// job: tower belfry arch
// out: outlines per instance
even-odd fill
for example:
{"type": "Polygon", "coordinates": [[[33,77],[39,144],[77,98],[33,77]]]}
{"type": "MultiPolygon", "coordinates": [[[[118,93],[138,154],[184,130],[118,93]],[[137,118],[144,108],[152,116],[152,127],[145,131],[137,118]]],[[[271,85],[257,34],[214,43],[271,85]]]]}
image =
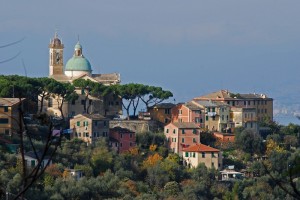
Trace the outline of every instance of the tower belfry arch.
{"type": "Polygon", "coordinates": [[[49,49],[49,76],[56,75],[62,75],[64,74],[63,65],[63,52],[64,46],[60,39],[58,37],[57,31],[56,31],[53,39],[50,40],[49,49]]]}

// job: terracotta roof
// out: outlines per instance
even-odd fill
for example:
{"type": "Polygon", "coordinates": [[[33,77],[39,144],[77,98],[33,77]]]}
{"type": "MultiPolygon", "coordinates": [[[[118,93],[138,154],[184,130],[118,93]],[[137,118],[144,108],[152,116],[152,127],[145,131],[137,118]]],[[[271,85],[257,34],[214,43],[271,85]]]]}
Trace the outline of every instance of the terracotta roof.
{"type": "Polygon", "coordinates": [[[187,148],[184,148],[183,151],[188,152],[219,152],[219,150],[205,145],[203,144],[197,144],[193,145],[187,148]]]}
{"type": "MultiPolygon", "coordinates": [[[[19,103],[20,101],[20,99],[18,98],[0,98],[0,106],[11,106],[19,103]]],[[[21,102],[22,101],[26,98],[21,98],[21,102]]]]}
{"type": "Polygon", "coordinates": [[[199,128],[200,130],[200,127],[196,124],[192,122],[172,122],[174,123],[170,123],[172,124],[178,128],[185,128],[190,129],[188,128],[192,129],[199,128]]]}
{"type": "Polygon", "coordinates": [[[222,90],[215,92],[205,95],[194,98],[195,99],[232,99],[232,97],[230,97],[230,92],[227,90],[222,90]]]}
{"type": "Polygon", "coordinates": [[[120,78],[120,74],[116,73],[112,73],[110,74],[92,74],[92,78],[101,83],[105,84],[110,83],[108,84],[113,84],[120,83],[121,82],[120,78]]]}

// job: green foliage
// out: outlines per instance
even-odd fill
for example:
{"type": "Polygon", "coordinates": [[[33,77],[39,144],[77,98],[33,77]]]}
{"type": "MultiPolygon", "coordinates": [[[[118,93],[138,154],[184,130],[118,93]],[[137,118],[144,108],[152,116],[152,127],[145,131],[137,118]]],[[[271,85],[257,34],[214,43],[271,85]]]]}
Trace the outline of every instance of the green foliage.
{"type": "Polygon", "coordinates": [[[264,145],[263,147],[263,142],[261,136],[252,130],[250,129],[244,129],[240,134],[236,134],[235,138],[235,142],[237,147],[245,152],[252,154],[255,153],[261,154],[263,151],[264,145]]]}

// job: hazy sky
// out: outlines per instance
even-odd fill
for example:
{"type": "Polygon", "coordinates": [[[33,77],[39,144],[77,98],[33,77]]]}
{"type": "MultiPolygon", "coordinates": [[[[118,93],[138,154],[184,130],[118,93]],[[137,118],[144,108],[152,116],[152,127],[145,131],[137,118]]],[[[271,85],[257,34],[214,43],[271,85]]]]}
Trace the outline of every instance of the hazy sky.
{"type": "Polygon", "coordinates": [[[299,81],[300,67],[300,0],[250,0],[246,1],[236,0],[217,1],[211,0],[191,0],[187,1],[177,0],[152,1],[130,0],[100,0],[80,1],[76,0],[68,1],[54,0],[50,1],[32,0],[21,1],[11,0],[7,1],[1,0],[0,5],[0,46],[27,37],[21,43],[7,48],[0,48],[0,61],[13,56],[20,51],[20,56],[14,60],[0,65],[2,74],[13,74],[26,75],[22,63],[23,59],[28,76],[48,76],[48,44],[56,29],[65,46],[64,57],[64,64],[72,55],[79,34],[84,54],[91,63],[95,73],[104,73],[119,72],[123,83],[134,82],[160,86],[173,92],[177,101],[187,101],[194,97],[222,89],[228,89],[234,92],[245,93],[265,93],[270,96],[284,101],[284,95],[300,94],[299,81]]]}

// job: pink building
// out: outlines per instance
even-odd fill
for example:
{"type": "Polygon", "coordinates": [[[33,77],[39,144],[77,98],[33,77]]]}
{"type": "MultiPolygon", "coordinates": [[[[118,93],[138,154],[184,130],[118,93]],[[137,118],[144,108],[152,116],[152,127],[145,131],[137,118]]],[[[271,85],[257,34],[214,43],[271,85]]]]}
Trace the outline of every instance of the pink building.
{"type": "Polygon", "coordinates": [[[197,105],[192,101],[191,101],[184,104],[179,104],[175,107],[172,108],[172,122],[192,122],[196,124],[200,127],[205,127],[204,120],[205,113],[204,115],[204,110],[201,106],[197,105]]]}
{"type": "Polygon", "coordinates": [[[111,131],[109,133],[110,137],[110,141],[109,143],[112,149],[115,149],[117,152],[122,153],[136,146],[136,141],[135,132],[130,131],[129,129],[119,127],[115,127],[109,130],[111,131]]]}
{"type": "Polygon", "coordinates": [[[197,124],[190,122],[173,122],[171,123],[170,123],[164,127],[164,132],[168,142],[168,146],[173,152],[179,154],[181,157],[183,148],[187,148],[188,146],[200,143],[200,128],[197,124]]]}

